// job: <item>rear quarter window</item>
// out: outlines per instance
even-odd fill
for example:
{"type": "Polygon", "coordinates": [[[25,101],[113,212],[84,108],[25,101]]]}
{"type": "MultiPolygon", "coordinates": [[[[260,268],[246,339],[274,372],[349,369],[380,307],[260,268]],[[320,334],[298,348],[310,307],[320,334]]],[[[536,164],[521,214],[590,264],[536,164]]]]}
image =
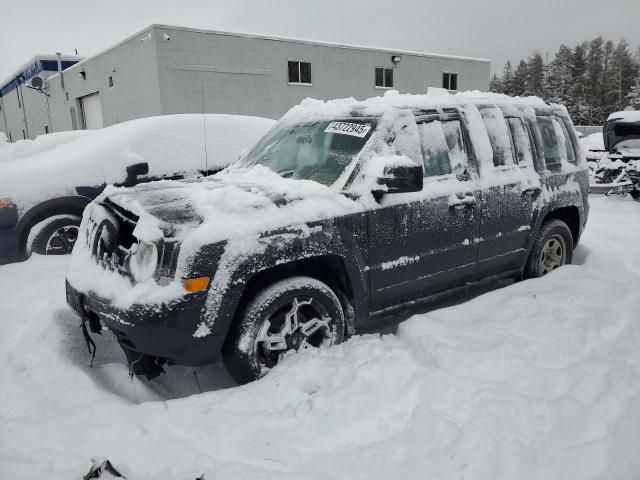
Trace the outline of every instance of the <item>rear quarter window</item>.
{"type": "Polygon", "coordinates": [[[553,170],[558,169],[561,163],[561,154],[559,146],[559,140],[557,136],[557,131],[552,118],[547,116],[537,116],[537,122],[543,149],[543,153],[547,169],[553,170]]]}
{"type": "Polygon", "coordinates": [[[573,164],[577,164],[577,157],[575,153],[572,141],[567,129],[563,122],[551,116],[538,116],[537,121],[542,141],[546,167],[551,170],[556,170],[561,167],[562,160],[573,164]]]}
{"type": "Polygon", "coordinates": [[[566,153],[566,157],[567,161],[573,164],[577,164],[577,157],[570,134],[564,121],[558,119],[557,122],[560,126],[562,131],[562,138],[564,141],[564,146],[566,153]]]}

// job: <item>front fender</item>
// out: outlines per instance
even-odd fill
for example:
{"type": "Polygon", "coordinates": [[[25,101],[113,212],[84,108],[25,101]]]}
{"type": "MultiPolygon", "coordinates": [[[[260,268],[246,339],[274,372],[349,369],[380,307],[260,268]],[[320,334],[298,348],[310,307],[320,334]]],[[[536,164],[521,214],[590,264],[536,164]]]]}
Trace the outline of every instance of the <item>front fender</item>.
{"type": "Polygon", "coordinates": [[[306,272],[297,270],[298,266],[309,260],[318,259],[335,258],[342,262],[350,289],[351,302],[354,310],[352,315],[354,323],[359,324],[368,314],[368,278],[364,268],[366,255],[362,248],[367,243],[361,241],[366,233],[366,225],[362,216],[355,215],[347,218],[334,219],[314,224],[296,226],[263,235],[229,241],[221,257],[212,282],[197,334],[225,335],[244,299],[247,288],[258,276],[276,270],[287,270],[301,274],[306,272]]]}

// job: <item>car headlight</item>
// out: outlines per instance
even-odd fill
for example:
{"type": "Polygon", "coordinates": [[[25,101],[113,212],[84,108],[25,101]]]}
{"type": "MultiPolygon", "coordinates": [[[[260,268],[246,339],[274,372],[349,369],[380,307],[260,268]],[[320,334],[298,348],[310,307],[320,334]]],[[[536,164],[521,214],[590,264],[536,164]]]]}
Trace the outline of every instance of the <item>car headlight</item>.
{"type": "Polygon", "coordinates": [[[15,205],[13,201],[9,199],[0,199],[0,210],[3,209],[7,209],[15,205]]]}
{"type": "Polygon", "coordinates": [[[152,277],[156,269],[158,258],[158,251],[156,245],[153,243],[139,242],[129,258],[129,270],[134,279],[138,282],[143,282],[152,277]]]}

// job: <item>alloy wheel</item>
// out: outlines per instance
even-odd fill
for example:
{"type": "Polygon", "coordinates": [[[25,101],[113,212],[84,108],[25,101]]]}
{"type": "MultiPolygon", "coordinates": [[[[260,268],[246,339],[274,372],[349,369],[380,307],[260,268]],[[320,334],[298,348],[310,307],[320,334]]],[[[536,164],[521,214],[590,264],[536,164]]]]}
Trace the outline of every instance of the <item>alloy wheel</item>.
{"type": "Polygon", "coordinates": [[[60,227],[54,232],[52,234],[47,241],[45,251],[46,255],[70,254],[77,239],[79,230],[78,226],[72,225],[60,227]]]}
{"type": "Polygon", "coordinates": [[[312,347],[329,346],[334,343],[336,336],[336,327],[330,316],[326,307],[318,300],[314,298],[302,298],[294,297],[263,322],[256,338],[256,344],[258,361],[263,367],[271,368],[285,357],[297,351],[312,347]]]}
{"type": "Polygon", "coordinates": [[[566,247],[565,242],[561,235],[556,234],[550,237],[545,244],[540,259],[540,271],[543,276],[552,271],[566,263],[566,247]]]}

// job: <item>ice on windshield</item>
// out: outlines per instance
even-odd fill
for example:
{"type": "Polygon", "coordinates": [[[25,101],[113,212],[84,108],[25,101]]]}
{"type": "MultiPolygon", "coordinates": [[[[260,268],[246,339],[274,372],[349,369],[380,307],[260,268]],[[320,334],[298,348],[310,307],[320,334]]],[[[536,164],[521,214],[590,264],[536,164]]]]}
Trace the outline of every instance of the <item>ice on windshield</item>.
{"type": "Polygon", "coordinates": [[[284,177],[298,179],[311,180],[329,186],[335,182],[361,150],[375,129],[376,119],[350,119],[342,121],[321,121],[297,125],[280,125],[259,142],[241,162],[244,166],[264,165],[284,177]]]}

